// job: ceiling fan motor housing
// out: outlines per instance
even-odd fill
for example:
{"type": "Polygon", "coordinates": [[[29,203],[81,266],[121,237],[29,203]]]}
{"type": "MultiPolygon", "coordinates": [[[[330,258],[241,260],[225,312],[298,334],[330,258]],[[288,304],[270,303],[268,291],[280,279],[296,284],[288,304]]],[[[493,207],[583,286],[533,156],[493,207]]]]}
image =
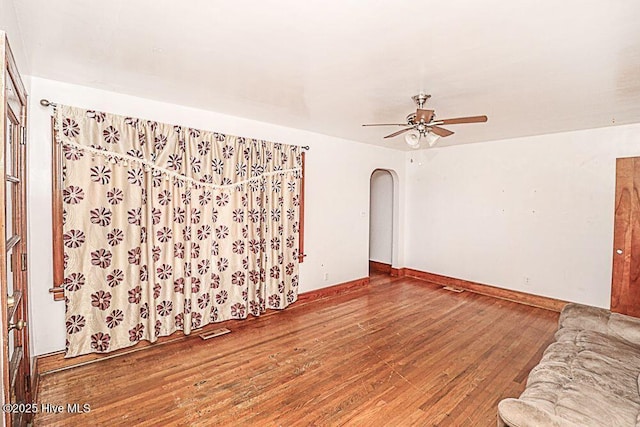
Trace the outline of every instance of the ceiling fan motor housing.
{"type": "Polygon", "coordinates": [[[432,96],[430,95],[422,93],[421,93],[419,94],[412,97],[412,98],[418,107],[418,108],[422,109],[427,100],[432,96]]]}

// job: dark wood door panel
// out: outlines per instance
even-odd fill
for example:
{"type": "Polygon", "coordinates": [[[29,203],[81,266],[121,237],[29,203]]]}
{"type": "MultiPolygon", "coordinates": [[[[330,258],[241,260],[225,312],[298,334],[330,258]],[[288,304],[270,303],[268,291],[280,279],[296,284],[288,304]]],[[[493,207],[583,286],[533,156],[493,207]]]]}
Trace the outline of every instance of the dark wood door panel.
{"type": "Polygon", "coordinates": [[[611,294],[611,310],[623,314],[640,317],[640,158],[621,158],[616,160],[616,191],[615,202],[612,283],[611,294]]]}

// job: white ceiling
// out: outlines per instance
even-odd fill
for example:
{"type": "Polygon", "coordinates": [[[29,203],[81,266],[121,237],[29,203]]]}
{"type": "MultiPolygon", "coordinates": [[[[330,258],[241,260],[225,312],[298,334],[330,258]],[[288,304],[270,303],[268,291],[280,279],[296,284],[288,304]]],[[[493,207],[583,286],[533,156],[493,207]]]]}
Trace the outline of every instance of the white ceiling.
{"type": "Polygon", "coordinates": [[[400,128],[361,128],[363,122],[401,122],[415,108],[410,98],[421,90],[432,95],[427,107],[435,109],[439,118],[487,114],[489,123],[448,126],[457,133],[442,142],[457,144],[640,122],[640,0],[547,0],[421,1],[307,0],[303,1],[125,0],[96,1],[68,0],[13,0],[30,66],[28,74],[180,104],[405,150],[403,137],[383,141],[382,136],[400,128]]]}

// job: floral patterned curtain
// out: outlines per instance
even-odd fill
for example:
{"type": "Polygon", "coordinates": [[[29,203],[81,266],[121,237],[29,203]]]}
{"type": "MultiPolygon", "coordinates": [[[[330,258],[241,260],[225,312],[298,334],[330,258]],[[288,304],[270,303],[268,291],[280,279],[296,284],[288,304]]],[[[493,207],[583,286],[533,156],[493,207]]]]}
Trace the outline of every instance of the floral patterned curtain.
{"type": "Polygon", "coordinates": [[[267,309],[282,309],[297,299],[298,273],[298,231],[301,166],[300,147],[244,138],[59,105],[55,114],[56,135],[63,150],[64,261],[67,342],[65,356],[70,357],[93,352],[102,353],[133,345],[141,340],[154,341],[179,329],[186,334],[208,323],[259,315],[267,309]]]}

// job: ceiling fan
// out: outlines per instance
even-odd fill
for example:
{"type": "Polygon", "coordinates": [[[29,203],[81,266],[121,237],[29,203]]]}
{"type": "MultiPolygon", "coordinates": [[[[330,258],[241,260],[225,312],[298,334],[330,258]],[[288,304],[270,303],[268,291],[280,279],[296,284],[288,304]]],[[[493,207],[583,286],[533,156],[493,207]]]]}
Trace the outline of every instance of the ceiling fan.
{"type": "Polygon", "coordinates": [[[479,116],[464,117],[439,120],[435,118],[435,111],[424,109],[424,105],[431,95],[421,94],[412,97],[417,106],[416,112],[409,114],[406,119],[408,123],[376,124],[364,124],[361,126],[403,126],[405,128],[385,136],[384,138],[391,138],[407,132],[413,131],[405,135],[405,140],[410,147],[418,148],[420,143],[421,138],[425,138],[431,148],[435,144],[440,137],[446,137],[455,133],[439,126],[443,125],[447,125],[469,123],[478,123],[485,122],[489,119],[485,115],[479,116]]]}

